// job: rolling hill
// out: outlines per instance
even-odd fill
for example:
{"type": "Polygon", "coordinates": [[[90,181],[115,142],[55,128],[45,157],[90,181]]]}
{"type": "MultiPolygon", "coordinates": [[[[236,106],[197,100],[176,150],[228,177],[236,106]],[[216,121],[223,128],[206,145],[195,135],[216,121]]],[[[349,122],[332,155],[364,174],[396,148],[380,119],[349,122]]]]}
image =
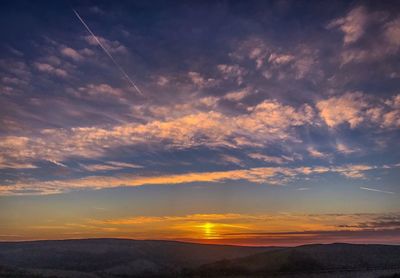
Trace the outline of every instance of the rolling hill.
{"type": "Polygon", "coordinates": [[[43,241],[21,242],[0,242],[0,277],[182,277],[362,277],[378,277],[400,273],[400,246],[383,245],[325,244],[307,245],[295,247],[248,247],[200,244],[168,241],[113,239],[84,239],[78,240],[43,241]]]}
{"type": "Polygon", "coordinates": [[[0,242],[0,264],[3,268],[3,272],[8,269],[13,268],[35,271],[40,274],[51,273],[56,270],[64,275],[68,276],[68,272],[75,271],[70,275],[75,278],[78,272],[84,274],[121,275],[149,275],[176,274],[184,268],[191,268],[224,259],[231,259],[273,249],[265,247],[244,247],[234,246],[212,245],[167,241],[143,240],[113,239],[84,239],[78,240],[37,241],[27,242],[0,242]]]}
{"type": "Polygon", "coordinates": [[[274,275],[312,273],[344,273],[360,271],[365,272],[372,272],[378,270],[400,270],[400,246],[380,245],[363,245],[337,243],[333,244],[325,244],[307,245],[295,247],[291,247],[272,250],[241,258],[230,260],[226,260],[202,266],[197,270],[200,275],[209,277],[212,276],[237,275],[274,275]]]}

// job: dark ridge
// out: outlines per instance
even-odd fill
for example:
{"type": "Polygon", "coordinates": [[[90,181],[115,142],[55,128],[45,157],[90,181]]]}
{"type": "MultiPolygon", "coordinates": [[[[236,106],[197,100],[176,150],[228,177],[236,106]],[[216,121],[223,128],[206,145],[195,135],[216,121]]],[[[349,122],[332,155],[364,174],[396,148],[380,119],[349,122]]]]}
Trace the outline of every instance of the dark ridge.
{"type": "Polygon", "coordinates": [[[299,275],[317,277],[342,277],[337,273],[362,273],[354,276],[360,277],[377,277],[387,275],[394,275],[400,272],[400,246],[388,245],[365,245],[337,243],[331,244],[316,244],[293,247],[252,247],[200,244],[174,241],[117,239],[107,238],[105,239],[87,239],[15,242],[0,242],[0,277],[250,277],[269,277],[273,276],[292,277],[299,275]],[[365,276],[365,273],[374,274],[373,276],[365,276]]]}

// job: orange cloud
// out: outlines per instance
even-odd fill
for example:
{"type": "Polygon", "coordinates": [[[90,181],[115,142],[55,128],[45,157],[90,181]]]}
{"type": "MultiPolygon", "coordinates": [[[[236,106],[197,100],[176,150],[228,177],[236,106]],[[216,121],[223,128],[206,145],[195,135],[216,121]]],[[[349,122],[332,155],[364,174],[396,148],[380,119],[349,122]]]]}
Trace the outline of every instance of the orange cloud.
{"type": "Polygon", "coordinates": [[[334,127],[340,124],[345,123],[349,123],[352,128],[356,127],[359,124],[364,120],[362,110],[367,107],[367,102],[363,99],[363,95],[359,92],[354,92],[352,93],[347,93],[339,97],[332,97],[326,100],[319,101],[316,105],[320,112],[320,116],[326,123],[330,127],[334,127]]]}
{"type": "Polygon", "coordinates": [[[362,5],[353,9],[344,17],[335,20],[328,24],[328,28],[338,28],[344,33],[344,37],[343,41],[344,45],[347,45],[355,42],[361,38],[364,33],[366,25],[368,22],[368,14],[366,10],[362,5]]]}
{"type": "MultiPolygon", "coordinates": [[[[257,105],[249,107],[247,113],[236,116],[229,116],[213,110],[207,112],[201,111],[189,103],[182,106],[173,106],[173,110],[190,112],[174,112],[162,107],[149,108],[155,116],[143,124],[129,123],[108,127],[108,126],[81,127],[66,129],[43,129],[39,134],[30,137],[24,136],[6,136],[0,137],[0,158],[10,165],[34,164],[35,161],[44,160],[61,162],[71,157],[97,158],[105,155],[109,150],[123,146],[134,146],[140,144],[162,144],[163,148],[190,148],[199,146],[241,148],[248,146],[264,147],[271,143],[297,140],[294,129],[299,126],[314,125],[318,123],[314,109],[309,105],[304,105],[297,108],[288,105],[284,105],[274,100],[265,100],[257,105]]],[[[395,128],[400,126],[400,95],[376,104],[369,103],[366,96],[359,92],[349,92],[342,96],[321,100],[316,104],[321,118],[329,127],[334,127],[347,122],[352,129],[364,122],[376,124],[383,128],[395,128]]],[[[113,94],[121,93],[103,84],[89,89],[98,92],[113,94]]],[[[209,107],[215,104],[216,99],[205,98],[197,105],[209,107]]],[[[315,151],[311,154],[317,155],[315,151]]]]}
{"type": "MultiPolygon", "coordinates": [[[[30,181],[4,185],[0,186],[0,195],[11,195],[54,194],[61,193],[73,190],[86,189],[97,189],[121,187],[132,187],[146,185],[164,185],[188,183],[199,182],[222,182],[228,180],[245,180],[256,183],[266,183],[276,185],[285,183],[299,175],[323,174],[328,172],[340,174],[349,178],[364,178],[366,171],[379,168],[377,166],[361,165],[350,165],[330,167],[318,166],[320,167],[300,167],[296,168],[282,167],[268,167],[252,168],[244,170],[236,170],[209,172],[192,172],[180,174],[173,174],[154,176],[124,175],[125,176],[92,176],[78,179],[43,181],[30,181]]],[[[395,165],[390,166],[386,165],[383,167],[398,167],[395,165]]]]}
{"type": "Polygon", "coordinates": [[[355,128],[363,122],[372,123],[384,128],[398,128],[400,125],[400,95],[397,95],[390,99],[382,101],[379,103],[375,104],[368,101],[368,97],[360,92],[349,92],[341,96],[334,97],[324,100],[318,101],[316,105],[319,111],[320,116],[329,127],[334,127],[347,122],[351,128],[355,128]]]}
{"type": "MultiPolygon", "coordinates": [[[[141,143],[162,143],[168,147],[189,148],[194,146],[205,145],[211,147],[222,146],[237,147],[244,144],[264,144],[277,140],[291,140],[290,127],[311,123],[313,116],[312,108],[306,105],[297,109],[290,106],[285,106],[275,101],[265,101],[249,109],[249,114],[242,115],[235,117],[230,117],[218,112],[197,112],[175,118],[163,120],[153,120],[144,124],[124,124],[109,128],[101,127],[83,127],[67,129],[46,129],[41,131],[41,135],[36,137],[6,137],[0,138],[0,146],[3,151],[2,155],[10,161],[40,160],[38,159],[61,161],[70,156],[90,157],[90,158],[103,156],[107,149],[123,146],[135,145],[141,143]]],[[[92,90],[109,92],[109,87],[101,86],[92,90]]]]}

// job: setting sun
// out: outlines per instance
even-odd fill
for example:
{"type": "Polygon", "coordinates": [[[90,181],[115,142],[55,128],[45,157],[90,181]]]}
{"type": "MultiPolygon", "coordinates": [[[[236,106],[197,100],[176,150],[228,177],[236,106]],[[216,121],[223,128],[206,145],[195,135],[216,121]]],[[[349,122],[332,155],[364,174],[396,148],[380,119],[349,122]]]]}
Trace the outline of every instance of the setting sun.
{"type": "Polygon", "coordinates": [[[216,238],[215,225],[212,223],[210,223],[208,222],[199,227],[202,227],[204,232],[204,238],[207,239],[211,239],[216,238]]]}

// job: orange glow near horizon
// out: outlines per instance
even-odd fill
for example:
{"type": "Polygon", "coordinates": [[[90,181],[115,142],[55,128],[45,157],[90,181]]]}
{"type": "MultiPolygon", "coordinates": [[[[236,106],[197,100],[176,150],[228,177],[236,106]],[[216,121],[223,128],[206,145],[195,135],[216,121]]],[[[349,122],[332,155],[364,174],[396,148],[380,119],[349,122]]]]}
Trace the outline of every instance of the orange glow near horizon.
{"type": "Polygon", "coordinates": [[[180,216],[141,216],[111,219],[86,219],[75,223],[46,221],[25,226],[25,229],[21,229],[16,226],[3,231],[0,240],[16,241],[23,240],[51,239],[88,238],[120,238],[143,239],[172,240],[213,244],[225,244],[258,246],[263,245],[277,245],[286,246],[313,243],[344,242],[393,243],[399,242],[399,234],[390,226],[384,228],[372,230],[368,228],[362,228],[363,223],[373,223],[378,215],[372,214],[331,214],[309,215],[281,213],[277,214],[252,215],[244,214],[195,214],[180,216]]]}

